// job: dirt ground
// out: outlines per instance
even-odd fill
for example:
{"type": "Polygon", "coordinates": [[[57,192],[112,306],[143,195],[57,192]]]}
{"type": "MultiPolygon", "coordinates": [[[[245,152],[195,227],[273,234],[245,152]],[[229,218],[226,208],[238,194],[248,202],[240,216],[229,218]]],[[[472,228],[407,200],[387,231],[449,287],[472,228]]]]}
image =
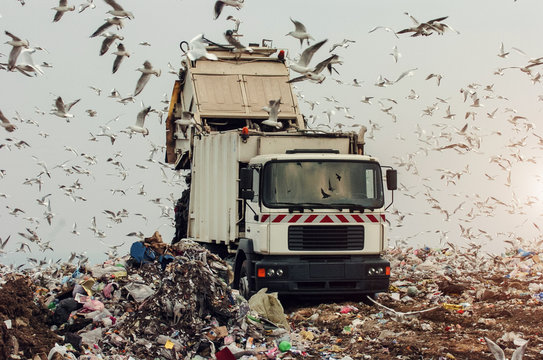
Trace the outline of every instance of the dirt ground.
{"type": "Polygon", "coordinates": [[[13,352],[18,353],[13,348],[21,350],[26,358],[31,358],[35,355],[40,354],[48,354],[51,348],[59,341],[59,337],[51,331],[46,323],[49,312],[48,310],[34,302],[34,291],[28,278],[14,277],[1,287],[0,294],[0,359],[8,359],[13,352]],[[4,321],[11,320],[12,329],[8,329],[4,321]]]}

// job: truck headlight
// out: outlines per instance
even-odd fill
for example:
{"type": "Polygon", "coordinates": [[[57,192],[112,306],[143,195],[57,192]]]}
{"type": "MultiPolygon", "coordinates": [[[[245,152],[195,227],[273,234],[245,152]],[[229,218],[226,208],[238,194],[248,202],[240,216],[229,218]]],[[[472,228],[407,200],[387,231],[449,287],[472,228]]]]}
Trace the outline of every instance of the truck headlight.
{"type": "Polygon", "coordinates": [[[275,274],[275,270],[270,268],[270,269],[267,270],[267,276],[269,277],[273,277],[275,274]]]}
{"type": "Polygon", "coordinates": [[[377,270],[375,268],[371,267],[370,269],[369,267],[368,274],[369,275],[371,276],[376,274],[377,270]]]}
{"type": "Polygon", "coordinates": [[[280,268],[276,270],[276,275],[280,277],[280,275],[281,277],[284,273],[283,269],[280,268]]]}

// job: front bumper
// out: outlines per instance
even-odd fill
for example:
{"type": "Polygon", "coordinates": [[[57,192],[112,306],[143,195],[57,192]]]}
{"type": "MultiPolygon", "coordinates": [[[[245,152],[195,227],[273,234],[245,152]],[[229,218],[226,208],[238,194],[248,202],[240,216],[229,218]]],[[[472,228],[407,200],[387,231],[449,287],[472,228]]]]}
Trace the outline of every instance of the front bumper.
{"type": "Polygon", "coordinates": [[[350,256],[342,257],[330,256],[326,257],[280,256],[271,256],[253,263],[254,269],[256,290],[266,288],[272,292],[278,292],[282,294],[299,294],[303,295],[326,294],[335,295],[346,294],[370,294],[388,291],[390,276],[383,273],[370,275],[372,269],[383,269],[390,268],[389,262],[377,256],[350,256]],[[277,274],[281,268],[282,275],[277,274]]]}

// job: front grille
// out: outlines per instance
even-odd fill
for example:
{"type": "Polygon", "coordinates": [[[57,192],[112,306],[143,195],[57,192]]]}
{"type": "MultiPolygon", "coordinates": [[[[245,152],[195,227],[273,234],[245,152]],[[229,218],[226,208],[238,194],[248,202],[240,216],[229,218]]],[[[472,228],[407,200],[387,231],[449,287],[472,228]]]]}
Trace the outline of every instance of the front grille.
{"type": "Polygon", "coordinates": [[[307,251],[328,251],[351,250],[362,250],[364,247],[364,227],[359,225],[351,226],[290,226],[288,230],[288,246],[289,250],[307,251]]]}

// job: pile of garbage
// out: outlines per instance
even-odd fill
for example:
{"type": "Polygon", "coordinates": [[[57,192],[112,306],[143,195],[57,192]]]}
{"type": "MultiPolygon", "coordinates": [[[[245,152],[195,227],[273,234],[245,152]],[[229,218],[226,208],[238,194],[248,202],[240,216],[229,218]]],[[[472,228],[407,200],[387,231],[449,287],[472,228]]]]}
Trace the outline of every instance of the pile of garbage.
{"type": "Polygon", "coordinates": [[[163,243],[159,233],[132,245],[130,255],[96,265],[82,264],[66,264],[14,273],[0,266],[0,359],[113,359],[117,360],[160,359],[351,359],[493,359],[487,344],[494,340],[510,358],[513,349],[523,347],[524,359],[543,359],[543,264],[541,251],[517,249],[500,256],[483,256],[475,249],[456,249],[452,244],[444,249],[390,249],[387,255],[393,269],[390,291],[373,298],[361,298],[338,302],[305,299],[279,298],[262,290],[247,301],[228,286],[233,274],[224,261],[198,244],[184,241],[171,245],[163,243]]]}

